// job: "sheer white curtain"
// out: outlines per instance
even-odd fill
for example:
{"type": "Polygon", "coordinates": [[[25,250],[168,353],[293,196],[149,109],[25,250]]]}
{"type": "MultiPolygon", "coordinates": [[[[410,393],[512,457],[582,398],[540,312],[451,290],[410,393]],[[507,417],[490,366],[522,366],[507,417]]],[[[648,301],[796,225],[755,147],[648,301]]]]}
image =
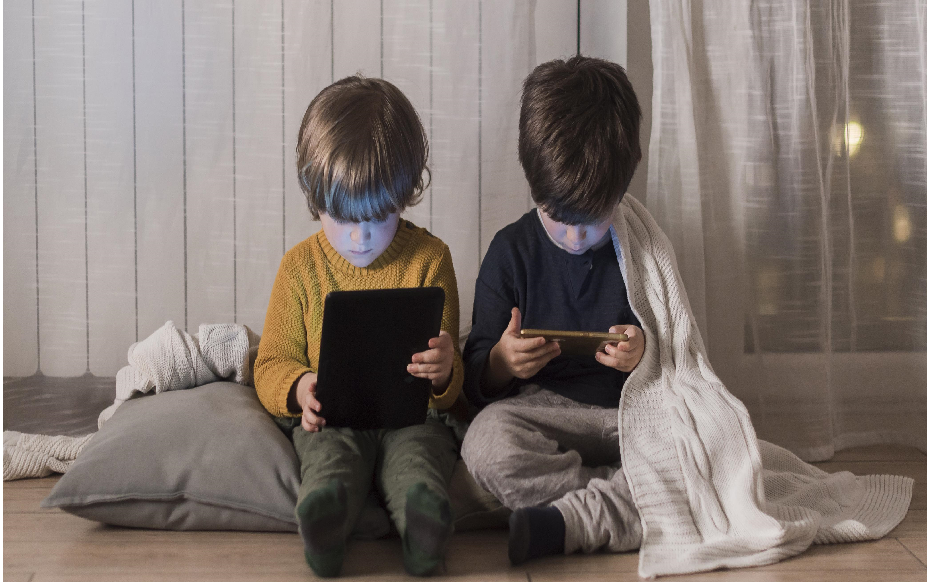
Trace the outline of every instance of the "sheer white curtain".
{"type": "Polygon", "coordinates": [[[713,365],[730,390],[747,404],[760,437],[787,446],[808,460],[823,459],[848,446],[890,442],[912,444],[927,452],[927,1],[873,2],[780,0],[729,3],[651,0],[654,69],[653,118],[646,202],[675,245],[681,271],[713,365]]]}

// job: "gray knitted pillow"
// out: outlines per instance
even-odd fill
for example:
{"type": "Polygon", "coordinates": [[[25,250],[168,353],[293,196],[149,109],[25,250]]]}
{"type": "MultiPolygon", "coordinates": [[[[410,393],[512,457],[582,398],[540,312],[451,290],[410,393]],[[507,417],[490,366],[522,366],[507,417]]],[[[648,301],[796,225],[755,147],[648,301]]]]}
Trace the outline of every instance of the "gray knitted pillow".
{"type": "MultiPolygon", "coordinates": [[[[260,403],[253,388],[229,382],[218,382],[186,390],[172,391],[130,400],[121,405],[100,431],[93,436],[41,506],[58,507],[74,515],[109,524],[132,527],[183,530],[297,531],[294,510],[299,484],[299,464],[292,445],[260,403]]],[[[459,459],[449,488],[459,530],[507,526],[508,510],[476,484],[459,459]]],[[[390,527],[386,514],[371,495],[354,530],[354,537],[373,538],[387,534],[390,527]]]]}

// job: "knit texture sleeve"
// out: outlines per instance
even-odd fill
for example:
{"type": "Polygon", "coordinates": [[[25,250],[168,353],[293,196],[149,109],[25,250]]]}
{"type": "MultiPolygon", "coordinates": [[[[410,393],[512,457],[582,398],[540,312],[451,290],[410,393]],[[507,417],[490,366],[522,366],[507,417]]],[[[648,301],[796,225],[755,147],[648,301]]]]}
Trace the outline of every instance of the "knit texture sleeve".
{"type": "Polygon", "coordinates": [[[439,286],[445,291],[445,302],[441,325],[441,329],[450,335],[454,346],[454,360],[450,383],[444,392],[440,394],[433,394],[430,403],[430,407],[443,410],[451,407],[460,395],[463,386],[464,370],[459,344],[459,298],[456,277],[449,248],[443,244],[443,252],[435,267],[429,274],[424,286],[439,286]]]}
{"type": "Polygon", "coordinates": [[[289,265],[288,256],[284,256],[273,286],[254,370],[254,377],[257,394],[264,407],[275,417],[299,416],[298,412],[291,412],[287,406],[288,395],[296,382],[303,374],[313,371],[307,352],[307,337],[304,314],[308,307],[306,291],[289,265]]]}

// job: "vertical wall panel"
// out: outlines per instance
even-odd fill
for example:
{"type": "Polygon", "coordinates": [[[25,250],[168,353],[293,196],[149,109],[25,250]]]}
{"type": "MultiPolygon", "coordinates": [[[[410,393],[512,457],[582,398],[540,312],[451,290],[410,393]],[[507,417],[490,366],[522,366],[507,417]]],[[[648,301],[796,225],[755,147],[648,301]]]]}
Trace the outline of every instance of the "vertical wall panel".
{"type": "Polygon", "coordinates": [[[202,323],[230,322],[234,320],[235,306],[235,246],[233,212],[235,190],[233,182],[233,121],[232,20],[233,0],[205,5],[198,2],[187,2],[185,23],[186,33],[186,156],[187,194],[188,326],[192,332],[202,323]]]}
{"type": "Polygon", "coordinates": [[[38,165],[38,246],[41,355],[43,373],[53,376],[79,376],[87,371],[87,315],[86,306],[85,197],[82,3],[77,1],[35,5],[37,125],[38,165]]]}
{"type": "Polygon", "coordinates": [[[194,332],[200,323],[240,321],[261,332],[269,293],[282,253],[320,228],[309,216],[296,178],[295,149],[300,120],[310,100],[333,80],[358,72],[391,79],[411,98],[430,137],[432,184],[421,203],[405,214],[450,244],[459,281],[462,323],[469,324],[474,284],[482,255],[496,231],[533,206],[517,157],[517,125],[521,82],[537,63],[574,54],[578,39],[585,53],[623,62],[624,0],[481,1],[421,0],[220,0],[205,3],[181,0],[63,1],[35,4],[35,106],[33,100],[33,4],[18,2],[5,8],[4,205],[4,374],[20,377],[40,369],[51,376],[112,375],[124,362],[129,343],[144,338],[168,320],[194,332]]]}
{"type": "Polygon", "coordinates": [[[580,26],[581,52],[586,55],[606,59],[627,68],[627,0],[582,0],[580,26]]]}
{"type": "Polygon", "coordinates": [[[482,151],[481,256],[497,231],[518,218],[531,207],[528,187],[517,158],[518,119],[521,82],[533,67],[533,46],[528,42],[535,26],[530,17],[529,4],[512,0],[482,3],[482,151]]]}
{"type": "MultiPolygon", "coordinates": [[[[535,65],[555,59],[568,59],[577,53],[578,14],[579,0],[560,0],[556,2],[537,2],[534,12],[535,65]]],[[[581,6],[586,6],[584,1],[581,6]]]]}
{"type": "Polygon", "coordinates": [[[137,255],[138,283],[139,337],[144,338],[161,326],[167,320],[173,320],[179,328],[186,328],[186,259],[185,224],[187,217],[184,188],[184,119],[183,0],[135,0],[136,26],[136,128],[138,251],[137,255]]]}
{"type": "Polygon", "coordinates": [[[283,161],[281,157],[282,82],[281,67],[281,3],[256,0],[235,0],[235,58],[236,80],[235,86],[236,128],[236,192],[237,224],[236,255],[237,322],[245,324],[258,331],[262,330],[271,288],[279,265],[283,235],[283,161]]]}
{"type": "Polygon", "coordinates": [[[16,2],[4,6],[3,39],[4,82],[3,87],[3,254],[3,376],[28,376],[38,371],[37,293],[36,289],[35,166],[33,68],[32,3],[16,2]]]}
{"type": "Polygon", "coordinates": [[[380,76],[382,62],[381,7],[381,0],[340,0],[333,3],[334,11],[334,30],[333,67],[335,80],[358,73],[368,76],[380,76]]]}
{"type": "MultiPolygon", "coordinates": [[[[432,93],[430,63],[431,56],[430,17],[430,0],[384,0],[383,45],[383,77],[397,86],[411,101],[422,121],[426,135],[431,140],[432,113],[431,108],[432,93]]],[[[404,216],[419,226],[430,229],[432,225],[432,196],[430,187],[425,191],[420,204],[406,210],[404,216]]]]}
{"type": "Polygon", "coordinates": [[[433,12],[434,32],[434,112],[432,141],[432,160],[433,232],[450,246],[458,282],[461,318],[461,329],[469,329],[475,283],[481,256],[479,241],[479,127],[479,3],[450,0],[434,0],[433,12]]]}
{"type": "Polygon", "coordinates": [[[311,220],[304,197],[298,183],[296,168],[296,148],[299,128],[306,109],[317,93],[331,83],[331,0],[283,0],[284,21],[284,115],[281,131],[284,137],[283,153],[285,238],[282,251],[287,250],[320,229],[320,223],[311,220]]]}
{"type": "Polygon", "coordinates": [[[87,155],[89,335],[90,372],[98,376],[113,376],[126,362],[127,346],[136,340],[135,278],[133,94],[132,84],[132,3],[119,0],[102,0],[86,3],[87,155]]]}

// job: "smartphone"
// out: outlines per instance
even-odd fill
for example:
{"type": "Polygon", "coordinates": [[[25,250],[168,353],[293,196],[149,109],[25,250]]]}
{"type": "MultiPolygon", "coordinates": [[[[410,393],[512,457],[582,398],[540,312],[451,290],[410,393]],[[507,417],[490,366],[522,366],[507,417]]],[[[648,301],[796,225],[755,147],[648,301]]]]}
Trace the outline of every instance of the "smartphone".
{"type": "Polygon", "coordinates": [[[530,329],[521,329],[521,338],[528,338],[543,337],[549,342],[553,341],[559,343],[562,355],[577,355],[594,356],[597,351],[605,351],[606,344],[613,344],[630,339],[626,334],[616,333],[552,330],[530,329]]]}

